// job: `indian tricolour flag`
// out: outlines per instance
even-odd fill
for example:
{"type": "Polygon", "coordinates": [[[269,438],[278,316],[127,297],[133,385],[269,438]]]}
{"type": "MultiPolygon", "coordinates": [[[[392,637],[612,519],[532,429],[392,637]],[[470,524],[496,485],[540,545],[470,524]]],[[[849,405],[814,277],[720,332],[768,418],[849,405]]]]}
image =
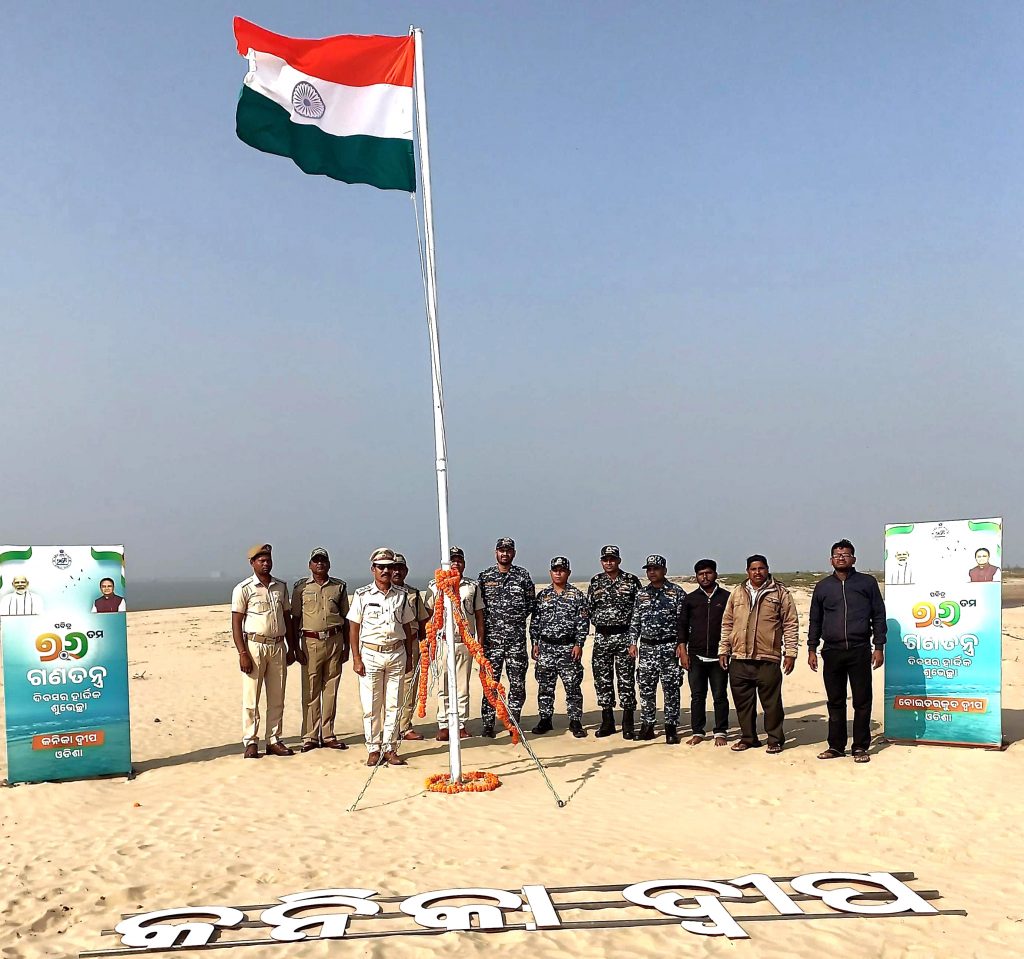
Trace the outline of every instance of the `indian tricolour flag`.
{"type": "Polygon", "coordinates": [[[415,190],[415,168],[413,152],[413,104],[414,42],[412,37],[364,36],[338,36],[321,39],[295,39],[277,35],[243,19],[235,17],[234,28],[239,53],[248,58],[249,66],[236,111],[237,136],[244,142],[264,152],[290,157],[306,173],[324,175],[350,183],[366,183],[382,189],[415,190]]]}

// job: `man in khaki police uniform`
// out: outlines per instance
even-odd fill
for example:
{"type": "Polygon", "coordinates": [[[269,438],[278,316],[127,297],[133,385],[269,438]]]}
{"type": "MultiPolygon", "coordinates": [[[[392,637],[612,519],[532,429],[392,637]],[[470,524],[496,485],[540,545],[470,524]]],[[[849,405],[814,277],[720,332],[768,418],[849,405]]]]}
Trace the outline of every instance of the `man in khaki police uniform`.
{"type": "Polygon", "coordinates": [[[403,675],[412,667],[412,648],[416,636],[415,613],[407,592],[392,582],[395,553],[386,547],[373,551],[370,560],[374,581],[356,590],[347,617],[350,623],[350,641],[354,672],[359,676],[360,696],[363,709],[364,733],[368,752],[367,765],[374,766],[383,760],[392,765],[407,765],[397,753],[399,696],[403,675]]]}
{"type": "Polygon", "coordinates": [[[424,737],[412,728],[413,717],[416,705],[420,674],[420,643],[425,637],[425,627],[430,615],[424,603],[424,597],[419,589],[406,584],[408,569],[405,555],[396,552],[392,575],[392,584],[406,590],[415,613],[416,639],[412,652],[413,664],[411,670],[403,674],[399,698],[399,736],[406,741],[421,741],[424,737]]]}
{"type": "MultiPolygon", "coordinates": [[[[463,613],[471,635],[482,643],[484,636],[484,602],[478,583],[464,578],[465,562],[464,550],[457,546],[451,546],[449,552],[451,567],[460,573],[459,595],[463,613]]],[[[469,736],[465,724],[468,719],[470,698],[469,687],[472,671],[473,657],[463,642],[457,628],[454,632],[454,650],[457,678],[457,701],[459,721],[459,739],[469,736]]],[[[438,740],[443,742],[449,740],[447,641],[444,636],[438,636],[438,665],[440,673],[440,686],[438,694],[438,740]]],[[[426,601],[427,608],[432,615],[436,604],[440,599],[435,581],[431,580],[426,601]]]]}
{"type": "Polygon", "coordinates": [[[232,592],[232,633],[242,675],[243,742],[245,758],[258,758],[260,716],[259,701],[261,689],[266,688],[267,712],[266,723],[267,755],[290,756],[294,752],[281,741],[281,734],[287,666],[295,660],[303,662],[306,656],[294,641],[286,583],[271,576],[272,548],[269,543],[250,547],[247,555],[254,574],[237,585],[232,592]]]}
{"type": "Polygon", "coordinates": [[[348,658],[348,624],[345,617],[349,609],[347,585],[344,581],[329,576],[330,558],[326,548],[318,547],[310,553],[309,568],[312,576],[297,581],[292,591],[291,612],[295,627],[308,661],[302,671],[304,716],[302,753],[320,747],[346,749],[347,745],[336,737],[334,727],[338,689],[343,665],[348,658]]]}

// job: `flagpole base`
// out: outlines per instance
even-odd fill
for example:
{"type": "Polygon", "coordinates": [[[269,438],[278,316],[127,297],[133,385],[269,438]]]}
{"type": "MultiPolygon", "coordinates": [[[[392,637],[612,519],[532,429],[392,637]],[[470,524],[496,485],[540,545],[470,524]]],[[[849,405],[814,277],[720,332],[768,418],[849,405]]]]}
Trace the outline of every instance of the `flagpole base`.
{"type": "Polygon", "coordinates": [[[466,792],[485,792],[494,791],[502,785],[500,778],[495,774],[487,772],[464,772],[459,780],[453,780],[449,773],[439,773],[428,777],[425,783],[427,792],[450,794],[466,792]]]}

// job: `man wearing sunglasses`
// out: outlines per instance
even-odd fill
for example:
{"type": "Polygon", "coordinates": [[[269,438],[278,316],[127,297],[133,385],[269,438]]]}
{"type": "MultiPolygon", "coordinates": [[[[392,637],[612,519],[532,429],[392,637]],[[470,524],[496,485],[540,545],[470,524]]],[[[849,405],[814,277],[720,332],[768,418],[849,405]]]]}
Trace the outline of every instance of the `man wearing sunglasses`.
{"type": "Polygon", "coordinates": [[[407,762],[398,755],[399,699],[403,676],[413,668],[413,645],[416,638],[416,613],[407,591],[393,584],[393,569],[397,556],[389,547],[374,550],[370,558],[374,581],[356,590],[347,618],[350,623],[350,640],[353,669],[359,677],[360,695],[363,712],[364,732],[368,754],[367,765],[374,766],[383,761],[391,765],[402,766],[407,762]]]}

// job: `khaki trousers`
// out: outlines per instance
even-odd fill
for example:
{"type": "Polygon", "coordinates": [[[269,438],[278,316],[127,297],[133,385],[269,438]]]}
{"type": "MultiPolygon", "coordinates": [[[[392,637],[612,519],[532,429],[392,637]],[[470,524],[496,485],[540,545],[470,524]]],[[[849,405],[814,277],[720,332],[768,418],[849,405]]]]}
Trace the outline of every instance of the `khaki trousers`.
{"type": "Polygon", "coordinates": [[[286,681],[286,644],[284,639],[274,642],[259,642],[247,638],[247,648],[255,666],[250,674],[242,674],[242,700],[243,744],[258,743],[260,726],[260,699],[262,691],[266,690],[267,713],[266,720],[266,738],[268,745],[279,742],[281,737],[286,681]]]}
{"type": "Polygon", "coordinates": [[[417,641],[413,645],[414,667],[409,673],[403,675],[399,698],[399,711],[398,734],[401,737],[412,728],[413,719],[417,704],[421,665],[419,645],[417,641]]]}
{"type": "Polygon", "coordinates": [[[399,697],[406,660],[404,643],[392,652],[380,652],[362,647],[362,660],[366,675],[359,677],[360,698],[363,710],[364,735],[368,752],[396,750],[398,741],[399,697]]]}
{"type": "Polygon", "coordinates": [[[300,735],[304,742],[307,738],[308,691],[308,669],[306,664],[300,664],[301,673],[300,682],[301,710],[301,724],[300,735]]]}
{"type": "MultiPolygon", "coordinates": [[[[457,703],[460,725],[464,725],[469,716],[470,693],[469,688],[472,671],[473,658],[463,642],[454,642],[455,662],[457,678],[457,703]]],[[[439,646],[438,659],[441,679],[438,694],[438,714],[437,721],[439,729],[447,729],[449,724],[448,709],[448,676],[447,643],[443,641],[439,646]]]]}
{"type": "Polygon", "coordinates": [[[345,639],[337,636],[321,640],[307,637],[304,641],[307,655],[307,664],[303,670],[304,687],[303,694],[305,713],[303,728],[303,739],[307,742],[318,742],[335,738],[334,724],[336,712],[337,694],[342,671],[341,658],[345,639]]]}

